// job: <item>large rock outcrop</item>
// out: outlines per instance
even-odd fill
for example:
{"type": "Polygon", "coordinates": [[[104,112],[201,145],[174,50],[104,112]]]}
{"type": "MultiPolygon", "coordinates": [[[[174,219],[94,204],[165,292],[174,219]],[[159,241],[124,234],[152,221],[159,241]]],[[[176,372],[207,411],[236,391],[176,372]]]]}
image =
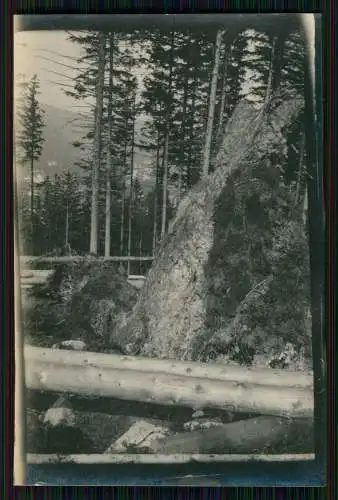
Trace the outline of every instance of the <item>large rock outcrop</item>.
{"type": "Polygon", "coordinates": [[[228,124],[221,149],[217,158],[215,170],[197,184],[187,195],[180,204],[175,218],[162,244],[132,313],[111,332],[111,344],[119,345],[124,352],[152,357],[191,360],[197,360],[202,346],[210,334],[205,327],[207,291],[205,269],[213,243],[214,231],[213,216],[215,205],[225,186],[229,175],[239,168],[249,168],[248,165],[262,161],[271,150],[282,142],[282,131],[292,123],[302,109],[303,101],[299,96],[280,99],[276,94],[271,100],[270,104],[274,103],[273,109],[266,107],[258,111],[245,99],[238,105],[228,124]]]}

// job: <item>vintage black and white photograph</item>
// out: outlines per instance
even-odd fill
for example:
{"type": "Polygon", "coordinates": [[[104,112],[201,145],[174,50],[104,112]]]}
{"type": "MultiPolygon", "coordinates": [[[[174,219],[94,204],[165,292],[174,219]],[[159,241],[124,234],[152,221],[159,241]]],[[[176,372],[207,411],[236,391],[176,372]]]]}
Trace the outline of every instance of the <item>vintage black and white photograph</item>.
{"type": "Polygon", "coordinates": [[[26,396],[27,460],[29,464],[69,462],[79,464],[130,464],[253,461],[313,460],[315,455],[313,357],[321,354],[313,351],[310,252],[308,215],[310,171],[305,108],[307,40],[293,13],[280,24],[276,14],[268,27],[242,15],[238,29],[232,14],[222,14],[217,26],[205,22],[162,25],[116,25],[111,31],[94,29],[19,31],[14,36],[15,117],[14,126],[20,266],[20,295],[23,324],[26,396]]]}

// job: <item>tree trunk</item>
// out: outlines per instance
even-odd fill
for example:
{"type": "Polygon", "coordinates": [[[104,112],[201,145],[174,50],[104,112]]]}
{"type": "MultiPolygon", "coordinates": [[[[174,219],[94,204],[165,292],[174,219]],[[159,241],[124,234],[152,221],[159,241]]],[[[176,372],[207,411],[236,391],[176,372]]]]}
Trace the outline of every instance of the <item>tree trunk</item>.
{"type": "Polygon", "coordinates": [[[106,178],[106,197],[105,230],[105,257],[110,257],[111,237],[111,186],[112,164],[112,155],[111,151],[112,147],[112,117],[113,71],[114,34],[110,34],[109,61],[109,75],[108,98],[108,104],[107,108],[108,118],[108,133],[107,156],[106,161],[107,165],[106,178]]]}
{"type": "Polygon", "coordinates": [[[307,226],[308,218],[308,195],[307,186],[305,186],[305,191],[303,201],[303,222],[304,226],[307,226]]]}
{"type": "Polygon", "coordinates": [[[31,255],[35,255],[34,237],[35,239],[34,228],[35,228],[34,223],[34,162],[33,155],[30,162],[31,164],[31,197],[30,212],[31,232],[31,255]]]}
{"type": "MultiPolygon", "coordinates": [[[[136,92],[134,97],[133,112],[132,136],[131,151],[130,175],[130,184],[129,205],[129,209],[128,232],[128,258],[131,254],[131,246],[132,224],[132,219],[133,197],[133,185],[134,163],[134,150],[135,128],[135,123],[136,101],[136,92]]],[[[130,261],[128,261],[127,271],[128,277],[130,273],[130,261]]]]}
{"type": "Polygon", "coordinates": [[[313,419],[294,420],[264,416],[254,418],[238,421],[203,430],[181,433],[157,441],[151,447],[151,451],[163,454],[188,453],[195,454],[222,453],[268,453],[275,448],[283,448],[283,452],[313,452],[313,419]]]}
{"type": "Polygon", "coordinates": [[[162,240],[166,232],[167,216],[167,201],[168,179],[168,156],[169,142],[170,124],[172,101],[171,103],[172,95],[172,82],[173,60],[174,45],[175,35],[173,31],[171,34],[171,46],[170,50],[171,52],[170,57],[168,83],[168,96],[169,102],[166,109],[165,130],[164,155],[163,168],[164,166],[163,181],[163,187],[162,210],[161,235],[162,240]]]}
{"type": "MultiPolygon", "coordinates": [[[[181,140],[185,144],[186,122],[186,113],[188,94],[188,85],[189,77],[185,75],[184,84],[184,90],[182,116],[181,134],[182,132],[181,140]]],[[[178,200],[180,203],[182,192],[182,179],[183,169],[185,161],[184,162],[185,157],[184,156],[185,151],[183,148],[182,151],[183,156],[181,165],[179,165],[178,182],[178,200]]]]}
{"type": "Polygon", "coordinates": [[[189,362],[152,359],[147,358],[90,352],[58,350],[28,346],[25,349],[25,356],[33,362],[52,362],[72,367],[89,365],[102,369],[128,370],[135,373],[144,372],[148,374],[165,373],[169,376],[176,376],[228,382],[236,382],[243,385],[267,385],[275,388],[284,387],[313,391],[313,372],[306,372],[292,371],[280,369],[233,366],[216,363],[203,363],[189,362]]]}
{"type": "Polygon", "coordinates": [[[216,139],[216,148],[221,141],[222,137],[224,118],[225,107],[226,101],[226,87],[228,76],[228,66],[231,59],[232,49],[234,42],[233,40],[231,43],[225,43],[224,52],[223,74],[221,96],[220,109],[219,118],[217,126],[216,139]]]}
{"type": "Polygon", "coordinates": [[[99,187],[99,177],[101,150],[101,133],[102,123],[103,101],[104,80],[105,58],[105,53],[106,35],[100,32],[99,37],[98,71],[98,76],[96,88],[96,99],[95,122],[94,160],[92,180],[91,220],[90,243],[90,253],[96,255],[97,255],[98,245],[98,209],[99,187]]]}
{"type": "Polygon", "coordinates": [[[272,415],[293,418],[309,419],[313,418],[313,410],[314,398],[312,389],[292,387],[245,384],[234,381],[227,381],[187,376],[174,375],[162,372],[152,372],[123,369],[117,369],[113,367],[90,365],[86,362],[76,364],[68,363],[59,363],[52,360],[50,354],[48,361],[40,357],[41,350],[48,354],[51,350],[28,347],[25,351],[25,372],[27,389],[60,393],[67,393],[94,398],[98,397],[111,398],[170,406],[189,407],[194,409],[203,408],[212,408],[235,413],[272,415]]]}
{"type": "Polygon", "coordinates": [[[187,165],[187,169],[186,188],[189,189],[192,187],[194,178],[192,175],[192,170],[195,166],[195,164],[193,168],[192,163],[193,140],[194,128],[195,107],[196,97],[196,81],[194,81],[192,86],[193,88],[193,93],[191,107],[191,124],[189,134],[188,158],[187,165]]]}
{"type": "Polygon", "coordinates": [[[125,206],[125,188],[126,190],[125,181],[125,171],[127,159],[127,143],[125,143],[124,154],[124,161],[123,178],[122,191],[121,210],[121,214],[120,235],[120,256],[123,256],[124,246],[124,238],[125,206]]]}
{"type": "MultiPolygon", "coordinates": [[[[85,465],[103,465],[122,464],[135,465],[139,464],[151,466],[155,464],[170,465],[175,465],[191,463],[207,464],[221,462],[225,464],[237,463],[259,463],[261,466],[266,463],[301,462],[306,461],[313,462],[315,458],[315,453],[297,453],[269,454],[265,453],[225,454],[192,454],[179,452],[178,454],[169,454],[133,453],[135,454],[124,453],[112,454],[108,453],[100,454],[45,454],[27,453],[27,460],[30,465],[37,464],[53,464],[67,463],[85,465]]],[[[184,486],[200,485],[217,487],[222,484],[219,480],[219,473],[216,476],[208,474],[187,476],[175,476],[175,485],[184,486]]],[[[173,483],[172,478],[163,485],[170,485],[173,483]]]]}
{"type": "Polygon", "coordinates": [[[279,88],[281,80],[281,72],[283,65],[283,59],[285,40],[284,36],[279,36],[274,38],[273,45],[273,51],[272,74],[272,79],[271,86],[273,91],[275,91],[279,88]]]}
{"type": "Polygon", "coordinates": [[[66,221],[65,238],[65,248],[67,247],[69,240],[69,204],[67,199],[66,204],[66,221]]]}
{"type": "Polygon", "coordinates": [[[158,199],[159,179],[160,157],[160,130],[158,129],[157,143],[156,156],[156,166],[155,179],[154,202],[154,211],[153,230],[152,253],[153,257],[156,253],[157,241],[157,233],[158,211],[158,199]]]}
{"type": "Polygon", "coordinates": [[[300,192],[300,188],[302,181],[302,177],[303,163],[305,148],[305,134],[303,133],[302,132],[300,149],[299,156],[299,162],[297,180],[296,190],[295,199],[295,206],[297,206],[299,202],[300,192]]]}
{"type": "Polygon", "coordinates": [[[215,171],[199,182],[181,202],[169,233],[161,246],[143,287],[138,302],[126,323],[118,326],[112,331],[111,340],[125,352],[163,358],[194,360],[200,359],[200,349],[207,336],[205,325],[208,288],[205,273],[210,251],[213,245],[214,229],[213,221],[214,207],[226,184],[230,173],[240,167],[245,169],[246,161],[259,162],[273,146],[280,144],[280,130],[290,125],[303,107],[302,97],[293,97],[278,104],[269,115],[259,112],[245,100],[240,102],[228,123],[222,146],[218,155],[215,171]],[[270,120],[277,124],[273,130],[269,124],[270,120]]]}
{"type": "Polygon", "coordinates": [[[220,51],[223,32],[222,30],[218,30],[216,38],[215,47],[215,51],[213,71],[212,76],[210,90],[208,119],[205,140],[204,152],[203,157],[203,163],[202,167],[203,177],[207,176],[209,172],[210,156],[211,144],[213,127],[216,98],[217,85],[219,69],[220,51]]]}

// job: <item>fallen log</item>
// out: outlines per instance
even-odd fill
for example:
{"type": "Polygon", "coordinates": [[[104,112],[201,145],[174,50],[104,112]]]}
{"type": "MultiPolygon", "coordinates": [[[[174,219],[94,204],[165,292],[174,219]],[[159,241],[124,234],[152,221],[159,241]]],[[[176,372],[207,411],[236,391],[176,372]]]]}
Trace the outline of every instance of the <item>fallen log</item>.
{"type": "Polygon", "coordinates": [[[28,278],[24,277],[25,278],[21,277],[20,280],[21,286],[28,286],[41,285],[46,283],[48,278],[48,277],[39,276],[35,276],[33,277],[28,278]]]}
{"type": "Polygon", "coordinates": [[[313,390],[302,388],[278,387],[212,379],[188,377],[163,373],[147,373],[142,371],[91,366],[87,364],[77,365],[67,365],[51,361],[40,361],[32,359],[27,356],[25,364],[26,387],[33,390],[75,394],[90,398],[100,397],[113,398],[165,405],[187,406],[194,408],[215,408],[227,411],[280,416],[286,416],[296,418],[313,418],[313,390]]]}
{"type": "Polygon", "coordinates": [[[235,422],[196,431],[179,433],[165,438],[153,443],[150,451],[154,453],[167,454],[175,454],[180,452],[201,454],[206,453],[261,453],[268,452],[276,448],[291,451],[313,451],[313,420],[309,419],[294,420],[290,419],[263,416],[235,422]]]}
{"type": "Polygon", "coordinates": [[[312,461],[316,458],[314,454],[252,454],[248,455],[242,454],[228,454],[223,455],[205,454],[178,454],[172,455],[150,454],[76,454],[68,455],[46,454],[35,454],[29,453],[27,456],[27,463],[32,464],[73,463],[86,465],[91,464],[182,464],[191,462],[198,463],[205,463],[222,462],[226,463],[243,462],[281,462],[312,461]]]}
{"type": "Polygon", "coordinates": [[[77,256],[62,256],[56,257],[32,256],[20,256],[20,261],[23,263],[39,262],[54,263],[63,263],[78,262],[87,261],[90,259],[97,261],[127,262],[129,261],[132,262],[147,261],[151,261],[155,258],[151,256],[142,256],[138,257],[132,256],[121,256],[99,257],[77,256]]]}
{"type": "Polygon", "coordinates": [[[214,379],[222,381],[234,381],[239,383],[280,387],[301,388],[313,390],[313,377],[312,373],[299,372],[266,368],[249,368],[216,364],[153,359],[138,357],[88,352],[77,352],[64,350],[60,351],[29,346],[25,346],[25,359],[29,362],[44,362],[59,363],[65,366],[91,366],[99,369],[103,368],[121,370],[139,371],[151,374],[164,373],[192,378],[214,379]]]}

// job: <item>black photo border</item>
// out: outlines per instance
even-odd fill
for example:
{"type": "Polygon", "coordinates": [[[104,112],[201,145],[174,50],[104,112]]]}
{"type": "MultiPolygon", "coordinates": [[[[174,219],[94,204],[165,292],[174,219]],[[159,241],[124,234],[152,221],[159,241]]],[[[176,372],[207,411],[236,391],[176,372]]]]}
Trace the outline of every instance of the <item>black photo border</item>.
{"type": "MultiPolygon", "coordinates": [[[[334,322],[335,258],[334,251],[336,240],[334,183],[336,172],[334,93],[334,79],[333,22],[325,10],[324,16],[316,21],[316,30],[322,30],[322,40],[316,50],[323,56],[316,58],[317,92],[316,109],[320,125],[311,153],[314,163],[322,158],[319,178],[314,182],[309,181],[309,206],[312,241],[310,251],[315,254],[314,265],[312,269],[314,330],[320,331],[320,339],[317,345],[327,360],[326,366],[315,366],[316,419],[319,437],[316,441],[316,459],[313,463],[298,462],[279,464],[226,464],[146,465],[139,465],[89,466],[64,464],[37,466],[29,466],[27,484],[33,485],[39,482],[47,484],[70,485],[84,484],[93,486],[116,485],[170,485],[189,484],[229,486],[324,486],[326,481],[333,482],[335,442],[333,412],[333,392],[334,374],[333,357],[335,353],[334,322]],[[328,446],[319,446],[323,433],[323,426],[329,431],[328,446]],[[191,481],[187,478],[183,481],[186,475],[191,475],[191,481]],[[327,64],[329,56],[332,64],[327,64]]],[[[170,7],[162,10],[148,7],[133,8],[113,9],[103,2],[100,9],[85,9],[74,2],[58,2],[66,8],[51,9],[46,6],[46,2],[27,2],[15,5],[1,4],[3,9],[1,34],[2,38],[2,111],[1,133],[2,148],[2,233],[6,238],[2,248],[2,281],[6,286],[2,288],[2,302],[5,325],[3,340],[3,359],[1,370],[4,435],[7,439],[6,482],[12,483],[13,454],[14,380],[14,338],[13,255],[13,200],[12,149],[13,15],[25,13],[26,29],[66,29],[71,18],[72,28],[84,27],[87,22],[75,14],[91,13],[95,15],[94,22],[111,29],[108,16],[101,16],[101,12],[125,14],[142,13],[148,18],[154,14],[187,12],[187,16],[207,11],[210,15],[217,12],[234,12],[234,9],[197,8],[193,9],[170,7]]],[[[296,12],[296,8],[285,9],[285,1],[284,8],[272,12],[296,12]]],[[[252,13],[262,13],[265,9],[251,9],[252,13]]],[[[308,12],[322,12],[320,6],[308,12]]],[[[244,8],[236,13],[250,12],[244,8]]],[[[170,16],[160,16],[169,20],[170,16]]]]}

